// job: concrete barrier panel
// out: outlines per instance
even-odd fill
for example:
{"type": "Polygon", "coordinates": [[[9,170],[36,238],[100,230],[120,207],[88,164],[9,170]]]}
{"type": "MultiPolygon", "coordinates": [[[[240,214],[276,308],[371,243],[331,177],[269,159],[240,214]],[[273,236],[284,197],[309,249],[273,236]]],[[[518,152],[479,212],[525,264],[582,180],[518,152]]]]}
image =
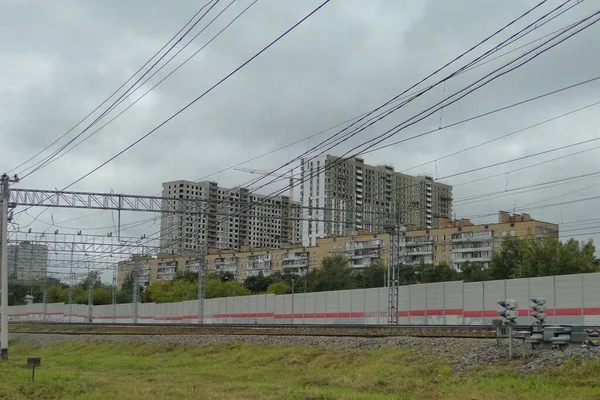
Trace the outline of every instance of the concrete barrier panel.
{"type": "Polygon", "coordinates": [[[425,317],[426,324],[436,324],[434,325],[444,324],[444,302],[445,298],[444,291],[444,283],[430,283],[425,285],[426,304],[425,311],[425,317]]]}
{"type": "MultiPolygon", "coordinates": [[[[483,324],[488,325],[492,325],[492,320],[500,318],[498,311],[502,309],[498,302],[507,298],[506,281],[502,280],[497,280],[493,281],[489,281],[483,282],[484,304],[484,319],[483,324]]],[[[518,307],[522,308],[521,303],[518,307]]]]}
{"type": "Polygon", "coordinates": [[[410,324],[425,324],[426,322],[427,303],[426,284],[419,284],[417,285],[410,285],[409,289],[410,291],[410,324]]]}
{"type": "Polygon", "coordinates": [[[463,320],[465,325],[482,325],[484,320],[484,311],[483,288],[483,282],[471,282],[463,284],[463,295],[464,301],[463,320]]]}
{"type": "Polygon", "coordinates": [[[583,286],[583,305],[585,317],[584,320],[586,326],[600,326],[600,273],[596,273],[592,274],[582,274],[583,286]]]}
{"type": "Polygon", "coordinates": [[[555,302],[557,322],[560,324],[575,324],[579,325],[584,324],[583,307],[583,286],[582,277],[579,273],[578,275],[570,275],[556,276],[554,281],[555,289],[555,302]]]}
{"type": "Polygon", "coordinates": [[[459,325],[463,324],[463,281],[455,281],[453,282],[444,282],[444,322],[448,325],[459,325]]]}

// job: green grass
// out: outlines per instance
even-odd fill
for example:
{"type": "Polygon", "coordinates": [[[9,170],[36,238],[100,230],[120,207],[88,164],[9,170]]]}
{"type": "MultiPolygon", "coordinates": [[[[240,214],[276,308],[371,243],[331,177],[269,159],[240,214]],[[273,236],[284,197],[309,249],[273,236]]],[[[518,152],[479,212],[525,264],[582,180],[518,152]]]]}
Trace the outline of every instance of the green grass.
{"type": "Polygon", "coordinates": [[[552,399],[557,398],[600,399],[600,361],[581,366],[571,363],[537,376],[521,377],[517,374],[518,364],[508,362],[491,366],[461,377],[454,375],[450,364],[435,359],[431,356],[400,348],[375,350],[334,350],[311,347],[283,347],[236,344],[191,346],[175,346],[167,343],[155,344],[140,342],[125,344],[99,340],[91,342],[68,342],[40,348],[24,342],[12,342],[9,362],[0,362],[0,399],[178,399],[485,399],[552,399]],[[30,383],[31,371],[25,368],[26,357],[42,357],[42,368],[36,371],[36,383],[30,383]]]}

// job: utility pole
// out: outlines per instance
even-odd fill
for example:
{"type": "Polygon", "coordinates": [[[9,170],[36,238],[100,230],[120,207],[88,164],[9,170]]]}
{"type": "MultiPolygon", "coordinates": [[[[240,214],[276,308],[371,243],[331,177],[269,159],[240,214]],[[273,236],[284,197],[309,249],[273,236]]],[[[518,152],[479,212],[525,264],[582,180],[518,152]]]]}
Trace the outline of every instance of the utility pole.
{"type": "Polygon", "coordinates": [[[111,292],[112,297],[113,317],[113,323],[116,323],[116,306],[117,286],[116,288],[117,280],[117,265],[116,263],[113,267],[112,288],[112,294],[111,292]]]}
{"type": "Polygon", "coordinates": [[[397,250],[398,246],[397,241],[398,233],[395,225],[389,225],[385,228],[390,237],[390,251],[389,251],[387,280],[388,288],[388,324],[395,325],[398,323],[397,306],[398,302],[397,271],[397,250]]]}
{"type": "Polygon", "coordinates": [[[43,298],[43,320],[47,322],[47,305],[48,301],[47,296],[48,291],[48,287],[47,270],[44,274],[44,279],[43,298]]]}
{"type": "Polygon", "coordinates": [[[202,254],[201,258],[199,259],[198,280],[198,324],[204,324],[204,296],[205,298],[204,290],[205,278],[206,256],[206,251],[207,245],[205,245],[205,249],[202,254]]]}
{"type": "Polygon", "coordinates": [[[2,214],[1,229],[1,239],[0,248],[1,254],[0,258],[1,270],[0,274],[1,284],[1,293],[0,298],[1,302],[0,329],[0,358],[3,360],[8,360],[8,324],[9,320],[8,311],[8,226],[9,198],[10,200],[9,187],[10,183],[20,181],[16,175],[11,179],[7,174],[3,174],[0,179],[1,183],[2,214]]]}
{"type": "Polygon", "coordinates": [[[73,322],[72,321],[73,309],[73,301],[74,283],[73,260],[73,252],[74,244],[73,242],[71,249],[70,264],[70,268],[69,281],[70,279],[69,288],[68,298],[69,306],[69,323],[73,322]]]}
{"type": "Polygon", "coordinates": [[[133,323],[137,325],[138,319],[138,312],[139,290],[139,265],[136,264],[133,269],[133,323]]]}
{"type": "Polygon", "coordinates": [[[94,286],[94,282],[92,282],[92,277],[90,273],[90,261],[87,262],[88,280],[88,322],[91,323],[93,322],[93,306],[94,286]]]}

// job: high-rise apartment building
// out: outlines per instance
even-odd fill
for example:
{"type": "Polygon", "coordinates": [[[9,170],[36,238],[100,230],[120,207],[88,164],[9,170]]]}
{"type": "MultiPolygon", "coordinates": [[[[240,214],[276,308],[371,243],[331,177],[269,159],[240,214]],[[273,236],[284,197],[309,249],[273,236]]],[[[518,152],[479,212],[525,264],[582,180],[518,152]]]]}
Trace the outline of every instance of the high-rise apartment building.
{"type": "Polygon", "coordinates": [[[273,248],[277,248],[283,243],[295,244],[301,242],[300,219],[301,213],[299,203],[289,201],[288,196],[270,196],[255,194],[244,188],[227,188],[219,187],[216,182],[197,182],[180,180],[162,183],[162,195],[165,199],[163,203],[160,243],[162,253],[175,254],[198,253],[207,248],[228,249],[238,249],[242,246],[273,248]],[[167,200],[169,197],[197,201],[200,211],[191,213],[174,213],[178,203],[167,200]]]}
{"type": "Polygon", "coordinates": [[[308,217],[302,224],[302,240],[304,246],[315,246],[318,238],[346,235],[353,231],[365,230],[372,233],[384,233],[386,225],[405,226],[408,230],[437,228],[439,218],[450,218],[452,211],[452,186],[435,182],[430,176],[413,176],[396,172],[393,167],[388,165],[376,166],[365,164],[363,159],[356,157],[343,160],[332,155],[323,155],[315,158],[302,160],[302,170],[301,203],[308,217]]]}
{"type": "Polygon", "coordinates": [[[44,245],[36,244],[27,241],[23,241],[15,245],[9,245],[7,254],[9,275],[19,280],[24,280],[28,281],[35,280],[41,280],[46,276],[48,265],[48,247],[44,245]]]}

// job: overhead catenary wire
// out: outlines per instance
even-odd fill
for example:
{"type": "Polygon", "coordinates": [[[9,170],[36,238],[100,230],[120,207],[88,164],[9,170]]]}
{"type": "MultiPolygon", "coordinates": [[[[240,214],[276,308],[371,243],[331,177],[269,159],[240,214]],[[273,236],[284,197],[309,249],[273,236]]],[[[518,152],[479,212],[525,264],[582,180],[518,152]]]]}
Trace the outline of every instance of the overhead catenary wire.
{"type": "Polygon", "coordinates": [[[209,5],[212,0],[211,0],[200,8],[186,24],[166,43],[127,80],[99,105],[76,124],[57,139],[33,156],[10,170],[6,173],[11,173],[31,161],[36,158],[71,132],[97,111],[122,89],[124,87],[138,74],[160,54],[172,41],[176,39],[181,32],[190,24],[205,7],[209,5]]]}
{"type": "Polygon", "coordinates": [[[26,178],[40,169],[57,156],[72,143],[80,137],[115,108],[120,100],[122,99],[151,71],[185,38],[219,2],[221,0],[210,0],[214,1],[206,12],[197,19],[177,40],[167,51],[163,54],[124,92],[103,112],[78,134],[46,158],[28,173],[24,175],[24,171],[19,172],[19,175],[22,175],[21,180],[26,178]]]}
{"type": "MultiPolygon", "coordinates": [[[[541,2],[535,7],[531,10],[527,12],[517,19],[517,20],[528,14],[530,12],[544,3],[545,2],[541,2]]],[[[502,29],[498,30],[496,33],[500,32],[507,27],[511,25],[514,21],[507,25],[502,29]]],[[[496,46],[496,50],[502,47],[500,46],[496,46]]],[[[541,20],[539,19],[535,22],[539,22],[541,20]]],[[[483,41],[479,43],[481,43],[485,42],[487,39],[483,41]]],[[[530,27],[533,25],[531,24],[527,26],[530,27]]],[[[559,7],[555,9],[555,10],[561,7],[560,5],[559,7]]],[[[457,59],[461,57],[460,55],[457,59]]],[[[548,15],[547,13],[546,15],[548,15]]],[[[475,47],[477,47],[476,45],[475,47]]],[[[425,79],[427,79],[426,77],[425,79]]],[[[513,36],[514,38],[514,35],[513,36]]],[[[506,41],[505,42],[506,44],[506,41]]],[[[463,54],[464,56],[464,53],[463,54]]]]}
{"type": "MultiPolygon", "coordinates": [[[[406,120],[402,123],[378,136],[359,145],[354,147],[345,153],[335,162],[329,163],[329,165],[321,167],[321,171],[330,169],[344,161],[346,157],[353,157],[361,154],[392,136],[396,134],[400,131],[409,127],[433,114],[443,108],[460,100],[469,94],[496,79],[522,66],[571,37],[594,24],[598,22],[597,18],[590,23],[572,33],[547,47],[527,59],[508,69],[500,72],[496,75],[492,76],[496,72],[501,71],[504,67],[498,68],[491,73],[487,74],[482,78],[446,98],[416,115],[406,120]],[[359,148],[365,145],[369,146],[349,156],[348,155],[359,148]],[[447,100],[458,95],[458,97],[445,104],[447,100]],[[490,76],[491,78],[484,80],[490,76]]],[[[514,63],[537,49],[542,47],[558,37],[558,35],[546,41],[541,45],[509,62],[507,66],[514,63]]],[[[598,15],[600,12],[596,12],[585,18],[579,21],[579,25],[598,15]]],[[[560,36],[567,31],[559,33],[560,36]]],[[[330,150],[333,146],[324,151],[330,150]]],[[[265,186],[263,184],[259,189],[265,186]]]]}
{"type": "MultiPolygon", "coordinates": [[[[319,148],[326,145],[331,140],[341,135],[340,140],[346,141],[350,137],[354,136],[375,123],[386,117],[440,84],[441,84],[481,60],[493,53],[498,46],[486,52],[475,60],[465,65],[460,69],[434,84],[432,84],[409,97],[399,105],[395,106],[391,111],[384,111],[371,118],[368,125],[363,124],[357,128],[344,134],[348,130],[372,115],[398,100],[407,93],[414,89],[449,66],[461,59],[468,54],[535,10],[547,1],[542,1],[524,13],[481,41],[476,44],[427,76],[381,105],[367,113],[347,127],[338,132],[314,146],[309,150],[287,162],[269,173],[273,174],[281,169],[286,167],[317,150],[319,148]]],[[[550,12],[539,18],[533,23],[528,25],[503,43],[529,28],[536,23],[538,23],[552,12],[562,7],[567,1],[550,12]]],[[[257,178],[256,183],[265,178],[257,178]]]]}
{"type": "MultiPolygon", "coordinates": [[[[255,0],[245,8],[224,27],[209,40],[191,55],[151,87],[125,108],[112,118],[68,149],[61,154],[52,159],[47,161],[44,165],[29,173],[29,176],[38,170],[55,162],[87,141],[125,113],[170,77],[193,58],[217,38],[254,5],[259,1],[255,0]]],[[[145,79],[141,84],[125,97],[116,104],[115,108],[121,104],[134,93],[143,86],[167,65],[172,60],[176,57],[222,14],[237,0],[233,0],[220,12],[199,32],[185,45],[164,64],[159,68],[150,76],[145,79]]]]}

